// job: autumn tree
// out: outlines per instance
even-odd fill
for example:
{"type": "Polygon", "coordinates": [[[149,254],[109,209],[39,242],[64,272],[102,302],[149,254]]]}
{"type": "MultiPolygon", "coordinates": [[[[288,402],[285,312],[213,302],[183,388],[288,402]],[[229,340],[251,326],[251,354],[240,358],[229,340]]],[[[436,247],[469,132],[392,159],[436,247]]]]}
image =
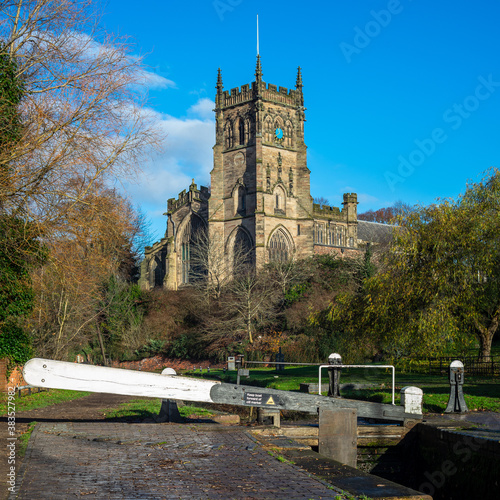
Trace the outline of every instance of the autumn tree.
{"type": "Polygon", "coordinates": [[[137,229],[137,216],[128,202],[114,190],[97,182],[87,191],[86,196],[66,209],[65,223],[60,225],[60,233],[55,234],[47,244],[49,255],[48,263],[34,274],[34,283],[38,298],[34,316],[33,336],[36,348],[45,355],[61,359],[71,351],[77,350],[96,338],[104,355],[104,343],[101,326],[110,308],[116,301],[107,286],[111,279],[126,281],[130,270],[129,259],[133,259],[132,242],[137,229]]]}
{"type": "Polygon", "coordinates": [[[358,214],[358,219],[366,221],[373,222],[388,224],[392,224],[396,223],[398,217],[403,215],[412,211],[412,206],[404,202],[400,201],[396,201],[393,205],[389,207],[385,207],[375,210],[369,210],[365,212],[358,214]]]}

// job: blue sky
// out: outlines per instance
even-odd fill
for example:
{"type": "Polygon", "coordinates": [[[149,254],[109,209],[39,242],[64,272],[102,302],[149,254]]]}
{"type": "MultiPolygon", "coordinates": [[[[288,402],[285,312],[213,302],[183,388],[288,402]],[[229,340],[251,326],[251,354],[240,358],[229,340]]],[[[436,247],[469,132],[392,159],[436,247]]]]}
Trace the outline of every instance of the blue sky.
{"type": "Polygon", "coordinates": [[[130,37],[135,53],[143,55],[149,70],[158,76],[158,85],[151,87],[149,106],[155,109],[167,134],[164,152],[144,167],[139,183],[127,187],[130,195],[151,220],[158,237],[165,231],[166,200],[188,186],[193,176],[198,184],[208,185],[214,139],[213,105],[217,68],[221,67],[225,90],[253,81],[256,55],[256,15],[259,14],[260,50],[265,82],[293,88],[298,65],[302,67],[307,121],[305,134],[311,178],[311,195],[326,197],[332,205],[340,205],[343,192],[358,192],[359,212],[390,205],[399,199],[410,204],[430,204],[438,198],[458,197],[469,180],[476,181],[492,166],[500,167],[500,3],[495,1],[432,0],[333,0],[329,2],[234,0],[148,1],[108,0],[103,20],[107,30],[130,37]]]}

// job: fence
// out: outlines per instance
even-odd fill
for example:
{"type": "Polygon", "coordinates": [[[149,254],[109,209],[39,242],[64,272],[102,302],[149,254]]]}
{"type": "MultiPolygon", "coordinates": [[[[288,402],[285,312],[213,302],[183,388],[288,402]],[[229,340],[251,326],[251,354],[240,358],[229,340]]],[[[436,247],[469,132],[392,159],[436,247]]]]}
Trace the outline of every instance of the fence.
{"type": "Polygon", "coordinates": [[[410,363],[412,371],[424,372],[429,374],[438,375],[444,375],[448,373],[450,363],[455,360],[460,360],[464,365],[466,375],[481,376],[500,376],[500,357],[494,357],[492,356],[487,359],[467,356],[463,357],[459,356],[443,356],[441,357],[413,358],[414,364],[410,363]]]}

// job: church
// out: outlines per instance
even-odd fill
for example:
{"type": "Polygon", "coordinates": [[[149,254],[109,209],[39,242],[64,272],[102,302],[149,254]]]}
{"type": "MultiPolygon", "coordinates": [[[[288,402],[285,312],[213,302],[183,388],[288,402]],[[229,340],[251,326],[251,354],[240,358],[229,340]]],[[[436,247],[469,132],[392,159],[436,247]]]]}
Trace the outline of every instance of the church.
{"type": "Polygon", "coordinates": [[[145,289],[160,287],[174,290],[189,283],[192,275],[191,250],[196,234],[201,230],[224,245],[224,254],[230,263],[238,249],[243,249],[257,269],[274,260],[301,259],[317,253],[355,254],[363,250],[368,242],[379,243],[387,236],[389,228],[382,225],[357,220],[357,194],[344,193],[342,208],[315,204],[310,193],[310,172],[307,162],[307,147],[305,143],[305,111],[301,67],[297,72],[295,87],[290,89],[264,82],[261,61],[258,54],[254,82],[224,91],[220,67],[218,71],[215,99],[216,141],[213,150],[213,168],[211,172],[211,189],[193,183],[176,198],[169,199],[167,206],[167,228],[164,238],[150,247],[146,247],[141,269],[140,286],[145,289]]]}

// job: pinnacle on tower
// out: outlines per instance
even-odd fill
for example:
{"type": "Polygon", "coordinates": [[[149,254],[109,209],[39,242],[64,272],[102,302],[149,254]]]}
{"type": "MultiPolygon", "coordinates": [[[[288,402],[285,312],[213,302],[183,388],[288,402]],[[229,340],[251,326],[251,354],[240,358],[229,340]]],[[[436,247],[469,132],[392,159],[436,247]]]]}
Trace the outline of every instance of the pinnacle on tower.
{"type": "Polygon", "coordinates": [[[298,70],[296,84],[296,89],[302,92],[303,85],[301,72],[301,68],[299,65],[298,70]]]}
{"type": "Polygon", "coordinates": [[[220,66],[218,69],[217,83],[216,88],[219,94],[221,91],[222,93],[223,85],[220,66]]]}
{"type": "Polygon", "coordinates": [[[302,88],[303,90],[303,84],[302,80],[301,67],[299,66],[298,68],[296,84],[296,103],[303,108],[304,106],[304,98],[302,88]]]}
{"type": "Polygon", "coordinates": [[[262,76],[263,76],[260,58],[260,55],[257,55],[256,71],[255,72],[256,82],[262,82],[262,76]]]}

